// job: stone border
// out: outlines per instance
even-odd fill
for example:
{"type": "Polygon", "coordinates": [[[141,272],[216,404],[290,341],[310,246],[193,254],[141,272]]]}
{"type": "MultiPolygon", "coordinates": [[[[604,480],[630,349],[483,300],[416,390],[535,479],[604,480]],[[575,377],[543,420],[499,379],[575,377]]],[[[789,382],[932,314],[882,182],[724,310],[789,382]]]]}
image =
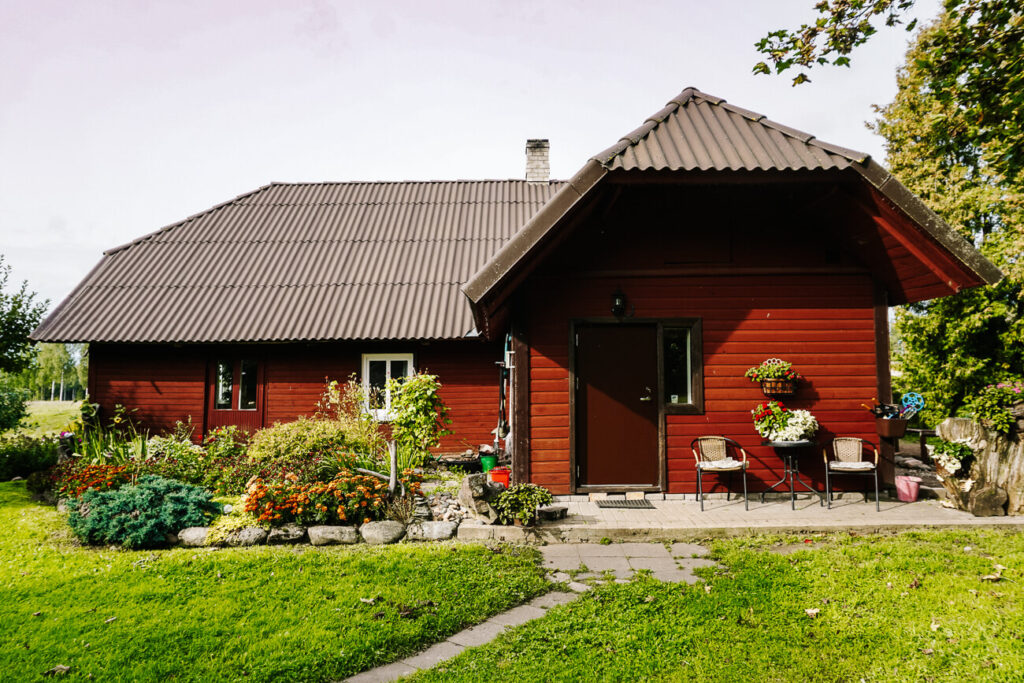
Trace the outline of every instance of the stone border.
{"type": "Polygon", "coordinates": [[[242,547],[261,545],[284,545],[307,544],[315,546],[340,545],[350,545],[362,542],[371,545],[382,545],[395,543],[403,539],[410,541],[441,541],[455,538],[459,524],[451,521],[429,521],[417,522],[407,525],[391,520],[364,523],[361,527],[345,526],[329,526],[325,525],[306,527],[290,524],[268,530],[258,527],[247,527],[229,532],[225,540],[218,543],[209,543],[209,527],[192,527],[180,530],[171,544],[187,547],[207,547],[211,546],[242,547]]]}

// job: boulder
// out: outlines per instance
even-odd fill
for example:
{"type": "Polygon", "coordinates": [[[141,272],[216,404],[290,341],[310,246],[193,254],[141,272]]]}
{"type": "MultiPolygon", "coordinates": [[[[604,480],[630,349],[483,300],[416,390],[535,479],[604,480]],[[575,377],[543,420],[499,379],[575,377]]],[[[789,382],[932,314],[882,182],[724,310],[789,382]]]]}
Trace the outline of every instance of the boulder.
{"type": "Polygon", "coordinates": [[[406,540],[413,541],[434,541],[445,540],[453,538],[458,528],[458,524],[451,521],[429,521],[425,522],[411,524],[406,531],[406,540]]]}
{"type": "Polygon", "coordinates": [[[262,528],[254,527],[246,527],[229,533],[225,540],[225,545],[232,547],[244,547],[264,544],[267,540],[268,536],[268,532],[262,528]]]}
{"type": "Polygon", "coordinates": [[[458,500],[462,507],[468,510],[473,517],[491,524],[498,522],[498,515],[490,504],[504,491],[504,485],[489,481],[485,474],[470,474],[463,479],[458,495],[458,500]]]}
{"type": "Polygon", "coordinates": [[[307,529],[310,543],[315,546],[347,544],[354,544],[359,542],[359,534],[355,527],[347,526],[330,526],[323,525],[319,526],[312,526],[307,529]]]}
{"type": "Polygon", "coordinates": [[[267,537],[267,545],[273,545],[295,544],[302,542],[306,537],[306,529],[296,524],[288,524],[281,527],[271,529],[267,537]]]}
{"type": "Polygon", "coordinates": [[[999,487],[989,487],[971,492],[968,501],[968,509],[974,515],[979,517],[1006,516],[1006,506],[1009,498],[1007,492],[999,487]]]}
{"type": "Polygon", "coordinates": [[[389,521],[369,522],[364,524],[359,528],[359,532],[366,543],[374,545],[389,544],[399,541],[405,534],[406,529],[404,525],[397,521],[387,520],[389,521]]]}
{"type": "Polygon", "coordinates": [[[179,543],[183,546],[190,547],[201,547],[207,545],[208,527],[190,527],[180,530],[177,535],[179,543]]]}

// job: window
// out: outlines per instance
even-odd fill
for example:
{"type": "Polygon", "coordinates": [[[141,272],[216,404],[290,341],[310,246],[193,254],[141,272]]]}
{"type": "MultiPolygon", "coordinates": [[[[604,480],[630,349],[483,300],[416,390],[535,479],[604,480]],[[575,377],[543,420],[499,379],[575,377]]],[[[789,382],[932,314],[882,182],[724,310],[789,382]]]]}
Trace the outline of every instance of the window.
{"type": "Polygon", "coordinates": [[[236,361],[230,360],[221,360],[216,362],[214,381],[214,410],[226,410],[257,411],[257,396],[259,379],[258,374],[258,365],[257,361],[247,360],[236,361]],[[237,404],[234,402],[237,395],[237,404]]]}
{"type": "Polygon", "coordinates": [[[397,379],[407,377],[414,372],[412,354],[364,354],[362,358],[362,376],[363,388],[367,396],[367,409],[378,419],[385,420],[390,417],[391,397],[387,383],[389,379],[397,379]]]}
{"type": "Polygon", "coordinates": [[[703,380],[701,350],[701,329],[699,320],[666,321],[661,325],[664,404],[667,413],[703,413],[703,380]]]}

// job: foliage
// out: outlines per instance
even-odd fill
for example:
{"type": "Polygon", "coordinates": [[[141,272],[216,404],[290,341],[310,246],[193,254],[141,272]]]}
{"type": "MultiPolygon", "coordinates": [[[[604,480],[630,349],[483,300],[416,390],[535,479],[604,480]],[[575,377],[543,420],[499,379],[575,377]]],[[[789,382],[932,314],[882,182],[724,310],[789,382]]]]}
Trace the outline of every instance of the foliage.
{"type": "Polygon", "coordinates": [[[261,524],[255,517],[245,511],[244,506],[244,501],[241,496],[226,500],[218,500],[222,505],[222,513],[209,524],[206,540],[212,546],[222,545],[232,533],[245,528],[261,526],[267,527],[265,523],[261,524]]]}
{"type": "Polygon", "coordinates": [[[346,442],[352,454],[356,455],[362,466],[368,469],[378,469],[386,460],[386,441],[380,422],[372,411],[364,410],[368,402],[363,385],[353,376],[344,384],[334,380],[327,382],[317,406],[316,417],[323,419],[336,421],[346,438],[346,442]]]}
{"type": "Polygon", "coordinates": [[[388,491],[387,483],[377,478],[348,471],[342,471],[330,482],[307,484],[298,482],[296,476],[278,484],[258,481],[246,492],[244,510],[257,518],[259,522],[276,525],[295,523],[303,525],[326,524],[359,524],[383,518],[388,491]]]}
{"type": "Polygon", "coordinates": [[[392,435],[398,446],[399,469],[403,470],[412,467],[419,467],[430,454],[430,449],[439,445],[441,437],[453,433],[446,428],[451,422],[448,409],[439,395],[441,384],[436,375],[418,373],[409,377],[388,380],[391,397],[391,423],[392,435]]]}
{"type": "Polygon", "coordinates": [[[995,161],[1011,142],[980,147],[977,139],[966,133],[971,124],[964,108],[939,96],[929,85],[931,74],[927,65],[934,34],[943,32],[951,20],[947,17],[924,29],[908,53],[907,62],[898,75],[898,93],[894,101],[880,111],[875,130],[886,138],[887,160],[894,174],[914,192],[1002,269],[1006,277],[995,285],[965,290],[952,296],[916,304],[897,310],[895,329],[894,385],[899,391],[919,391],[928,403],[921,417],[930,425],[958,412],[970,396],[1024,368],[1024,274],[1019,256],[1024,252],[1024,180],[997,173],[995,161]]]}
{"type": "Polygon", "coordinates": [[[55,465],[57,461],[59,441],[53,437],[33,437],[25,435],[0,436],[0,480],[6,480],[16,476],[25,477],[32,473],[45,470],[55,465]]]}
{"type": "Polygon", "coordinates": [[[0,433],[13,429],[19,426],[28,415],[27,402],[29,396],[27,392],[10,384],[5,377],[0,377],[0,433]]]}
{"type": "Polygon", "coordinates": [[[20,483],[0,485],[0,579],[5,599],[0,604],[0,665],[5,681],[32,681],[59,662],[71,666],[70,679],[153,681],[288,681],[297,683],[344,679],[363,670],[407,657],[464,629],[550,590],[538,566],[535,548],[456,543],[338,546],[297,553],[293,547],[269,546],[205,551],[189,548],[135,552],[73,545],[62,516],[51,507],[31,503],[20,483]],[[186,650],[189,665],[181,665],[186,650]]]}
{"type": "Polygon", "coordinates": [[[767,359],[758,366],[752,367],[746,371],[744,376],[750,379],[754,382],[761,382],[767,379],[782,379],[796,382],[803,377],[796,371],[792,369],[792,364],[788,362],[777,359],[767,359]]]}
{"type": "Polygon", "coordinates": [[[780,401],[770,400],[755,407],[751,412],[755,429],[761,436],[773,441],[795,441],[812,437],[819,427],[817,421],[809,411],[803,410],[789,410],[780,401]]]}
{"type": "Polygon", "coordinates": [[[747,681],[966,681],[1001,682],[1019,679],[1024,662],[1019,615],[1024,608],[1024,584],[1019,579],[1024,560],[1024,536],[1015,531],[959,530],[849,537],[845,534],[724,539],[713,542],[711,558],[722,566],[696,570],[705,581],[693,586],[640,579],[627,584],[609,583],[584,594],[572,604],[551,609],[546,616],[413,677],[415,683],[487,681],[747,681]],[[997,586],[981,580],[997,563],[1009,568],[997,586]],[[776,554],[779,545],[793,553],[776,554]],[[806,609],[821,610],[812,619],[806,609]]]}
{"type": "Polygon", "coordinates": [[[167,544],[167,535],[188,527],[205,526],[214,515],[220,512],[220,505],[213,502],[209,493],[200,488],[155,476],[146,476],[139,479],[137,484],[124,486],[116,490],[104,491],[91,490],[84,493],[70,510],[67,520],[74,534],[87,544],[119,544],[131,549],[160,547],[167,544]]]}
{"type": "Polygon", "coordinates": [[[345,448],[347,443],[345,433],[338,421],[301,417],[294,422],[276,423],[271,427],[260,430],[252,437],[248,452],[251,459],[258,462],[267,464],[285,462],[292,462],[295,458],[322,453],[335,448],[345,448]]]}
{"type": "MultiPolygon", "coordinates": [[[[918,36],[913,66],[922,74],[921,90],[928,93],[944,111],[958,113],[952,117],[937,117],[927,122],[928,127],[935,127],[942,137],[937,139],[939,152],[976,170],[986,166],[1018,185],[1024,173],[1024,6],[1015,0],[946,0],[938,21],[918,36]]],[[[771,32],[755,46],[774,66],[777,74],[793,66],[803,67],[793,81],[794,85],[808,81],[805,69],[817,64],[849,65],[849,53],[876,33],[870,19],[883,15],[888,26],[900,24],[915,0],[825,0],[814,5],[820,18],[793,31],[783,29],[771,32]]],[[[770,73],[769,65],[763,61],[754,67],[755,73],[770,73]]],[[[917,20],[908,22],[907,30],[914,30],[917,20]]]]}
{"type": "Polygon", "coordinates": [[[531,525],[537,516],[537,508],[542,505],[549,505],[554,501],[551,492],[545,488],[531,483],[515,484],[504,491],[498,496],[493,505],[501,521],[505,524],[509,524],[517,519],[524,525],[531,525]]]}
{"type": "Polygon", "coordinates": [[[28,367],[34,352],[27,336],[39,325],[49,301],[35,301],[36,294],[29,291],[27,281],[22,282],[20,288],[11,292],[7,291],[11,267],[4,262],[4,257],[0,254],[0,372],[9,373],[17,373],[28,367]]]}
{"type": "Polygon", "coordinates": [[[965,474],[974,456],[974,452],[971,447],[963,443],[939,440],[938,444],[928,447],[932,461],[953,476],[963,468],[965,474]]]}
{"type": "Polygon", "coordinates": [[[971,416],[985,426],[1008,435],[1015,427],[1016,419],[1011,410],[1015,405],[1024,402],[1024,381],[1019,380],[1014,382],[1001,382],[989,385],[975,396],[971,398],[966,407],[971,416]]]}
{"type": "Polygon", "coordinates": [[[249,438],[248,433],[234,425],[216,427],[209,431],[203,441],[203,445],[211,460],[235,459],[243,455],[247,452],[249,438]]]}

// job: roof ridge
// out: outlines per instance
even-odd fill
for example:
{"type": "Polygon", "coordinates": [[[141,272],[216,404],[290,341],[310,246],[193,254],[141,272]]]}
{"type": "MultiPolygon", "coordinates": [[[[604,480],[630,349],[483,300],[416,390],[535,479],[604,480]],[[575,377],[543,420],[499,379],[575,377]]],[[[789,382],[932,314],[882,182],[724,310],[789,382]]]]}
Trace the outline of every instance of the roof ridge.
{"type": "Polygon", "coordinates": [[[698,99],[741,116],[751,121],[775,130],[804,144],[812,145],[856,163],[863,164],[870,158],[869,154],[857,151],[820,140],[816,136],[769,119],[766,115],[728,103],[725,99],[702,91],[694,87],[686,87],[680,94],[670,99],[662,109],[646,118],[642,125],[621,138],[615,144],[590,158],[608,168],[613,159],[630,147],[637,144],[682,107],[698,99]]]}

